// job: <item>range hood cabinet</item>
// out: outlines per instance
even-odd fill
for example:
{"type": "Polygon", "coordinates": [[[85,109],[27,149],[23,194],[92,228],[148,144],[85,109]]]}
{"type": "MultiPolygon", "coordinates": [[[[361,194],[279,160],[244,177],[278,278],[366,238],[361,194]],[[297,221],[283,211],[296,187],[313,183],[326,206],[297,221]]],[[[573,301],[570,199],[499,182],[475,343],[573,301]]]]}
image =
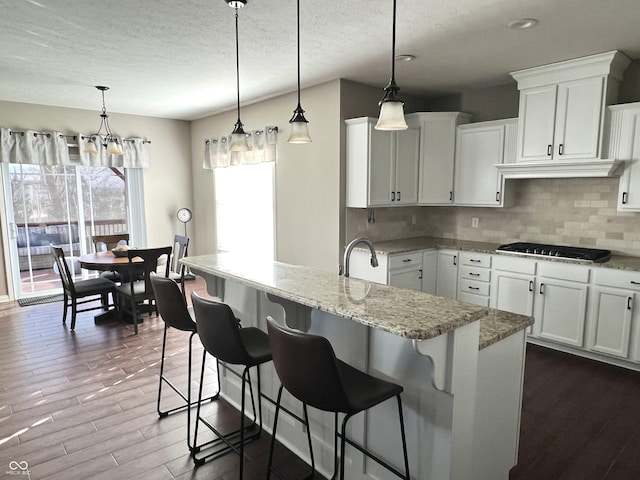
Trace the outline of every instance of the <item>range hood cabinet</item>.
{"type": "Polygon", "coordinates": [[[619,160],[609,160],[595,159],[597,160],[569,161],[547,161],[539,162],[500,164],[495,165],[501,174],[507,179],[546,178],[568,178],[591,177],[606,177],[619,176],[622,172],[624,162],[619,160]]]}

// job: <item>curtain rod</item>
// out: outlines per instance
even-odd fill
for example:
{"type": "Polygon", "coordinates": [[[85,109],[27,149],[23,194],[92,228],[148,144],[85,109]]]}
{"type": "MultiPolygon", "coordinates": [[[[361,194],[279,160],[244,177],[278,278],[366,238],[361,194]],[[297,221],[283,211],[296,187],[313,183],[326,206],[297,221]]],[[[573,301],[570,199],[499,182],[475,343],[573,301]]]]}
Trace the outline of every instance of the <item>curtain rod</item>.
{"type": "MultiPolygon", "coordinates": [[[[259,129],[252,132],[258,135],[262,134],[266,129],[267,133],[279,132],[278,126],[269,126],[271,127],[267,127],[263,130],[264,129],[259,129]]],[[[212,142],[217,144],[218,139],[216,138],[214,139],[205,139],[205,144],[208,144],[212,142]]],[[[221,141],[226,141],[226,137],[221,137],[221,141]]],[[[247,136],[251,135],[247,132],[247,136]]]]}
{"type": "MultiPolygon", "coordinates": [[[[34,132],[33,135],[36,136],[45,136],[50,139],[51,134],[46,132],[34,132]]],[[[70,135],[60,134],[60,138],[72,138],[73,140],[77,140],[77,135],[70,135]]],[[[26,132],[22,131],[10,131],[11,134],[18,134],[24,136],[26,132]]],[[[134,143],[136,139],[126,138],[122,140],[134,143]]],[[[147,143],[149,144],[152,142],[149,140],[142,140],[143,144],[147,143]]],[[[91,138],[91,136],[83,136],[80,138],[85,139],[91,138]]]]}

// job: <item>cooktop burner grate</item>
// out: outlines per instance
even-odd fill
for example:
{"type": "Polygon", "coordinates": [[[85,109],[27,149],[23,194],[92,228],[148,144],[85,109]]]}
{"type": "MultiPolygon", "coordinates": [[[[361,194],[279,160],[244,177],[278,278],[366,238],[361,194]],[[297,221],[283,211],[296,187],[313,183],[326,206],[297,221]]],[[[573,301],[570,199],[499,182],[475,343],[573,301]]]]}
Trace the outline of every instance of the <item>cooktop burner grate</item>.
{"type": "Polygon", "coordinates": [[[502,245],[495,250],[498,252],[503,252],[515,254],[545,257],[565,258],[583,262],[595,262],[599,263],[608,261],[612,253],[609,250],[595,249],[567,246],[563,246],[522,242],[513,243],[502,245]]]}

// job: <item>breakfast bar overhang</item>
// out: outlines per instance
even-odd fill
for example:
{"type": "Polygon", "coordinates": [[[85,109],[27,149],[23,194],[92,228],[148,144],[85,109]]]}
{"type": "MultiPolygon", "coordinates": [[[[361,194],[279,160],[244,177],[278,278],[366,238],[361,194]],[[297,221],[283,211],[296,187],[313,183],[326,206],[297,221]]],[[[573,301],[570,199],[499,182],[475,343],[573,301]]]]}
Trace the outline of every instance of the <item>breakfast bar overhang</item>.
{"type": "MultiPolygon", "coordinates": [[[[267,314],[293,328],[327,337],[340,359],[367,373],[399,383],[404,387],[405,420],[412,479],[494,480],[508,478],[509,469],[517,463],[517,457],[525,347],[525,328],[533,323],[531,318],[421,293],[342,276],[320,270],[238,255],[213,254],[183,258],[181,262],[206,280],[208,292],[230,305],[244,326],[256,326],[266,331],[267,314]]],[[[395,466],[402,466],[395,406],[389,401],[354,419],[349,432],[350,436],[395,466]]],[[[310,408],[311,429],[318,471],[330,477],[333,467],[333,416],[310,408]]],[[[354,449],[346,448],[347,479],[384,479],[388,473],[354,449]]],[[[306,434],[296,420],[285,415],[279,424],[277,439],[307,462],[306,434]]],[[[224,365],[220,373],[222,397],[237,406],[240,402],[240,381],[233,375],[227,375],[224,365]]],[[[274,399],[280,384],[272,365],[268,364],[260,371],[264,394],[274,399]]],[[[270,432],[274,409],[270,403],[264,403],[265,427],[270,432]]],[[[284,396],[285,406],[295,412],[301,413],[301,404],[289,396],[284,396]]]]}

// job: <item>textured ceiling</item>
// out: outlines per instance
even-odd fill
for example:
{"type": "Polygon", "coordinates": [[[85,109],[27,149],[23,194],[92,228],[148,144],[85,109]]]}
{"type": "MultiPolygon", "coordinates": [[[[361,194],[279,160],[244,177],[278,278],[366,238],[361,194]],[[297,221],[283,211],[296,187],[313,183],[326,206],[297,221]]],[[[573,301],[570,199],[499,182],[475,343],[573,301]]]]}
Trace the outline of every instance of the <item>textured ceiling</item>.
{"type": "MultiPolygon", "coordinates": [[[[0,100],[98,110],[101,96],[92,86],[108,85],[107,108],[111,112],[191,120],[234,107],[236,95],[234,28],[234,11],[222,0],[39,0],[0,0],[0,100]]],[[[617,49],[634,59],[640,58],[640,0],[398,0],[397,54],[409,53],[417,56],[414,62],[397,64],[396,77],[402,91],[428,96],[511,82],[509,71],[617,49]],[[537,28],[516,31],[505,26],[510,21],[526,17],[539,19],[537,28]]],[[[392,0],[301,0],[301,71],[303,88],[340,77],[384,88],[389,78],[392,0]]],[[[240,39],[240,88],[242,104],[296,90],[295,0],[251,0],[239,13],[240,39]]]]}

